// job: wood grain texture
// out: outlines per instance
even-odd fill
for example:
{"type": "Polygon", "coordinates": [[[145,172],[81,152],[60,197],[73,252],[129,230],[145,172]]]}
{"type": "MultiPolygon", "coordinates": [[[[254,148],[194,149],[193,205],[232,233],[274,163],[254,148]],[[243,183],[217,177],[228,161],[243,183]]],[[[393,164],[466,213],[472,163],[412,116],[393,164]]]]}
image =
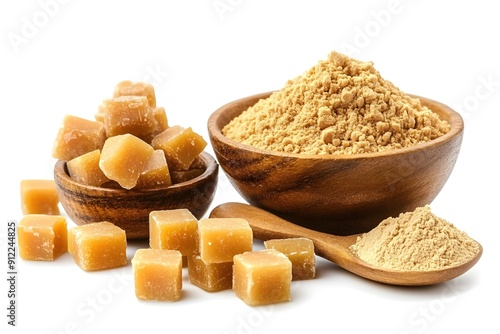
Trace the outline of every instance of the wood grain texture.
{"type": "Polygon", "coordinates": [[[205,170],[203,174],[188,181],[163,188],[154,189],[134,190],[118,189],[88,186],[79,183],[70,178],[67,172],[65,161],[57,161],[54,170],[54,177],[61,204],[70,218],[78,225],[102,221],[108,221],[124,229],[128,239],[143,239],[149,237],[149,213],[154,210],[163,210],[185,208],[190,210],[197,218],[201,218],[206,212],[214,197],[217,186],[218,176],[218,164],[210,154],[204,152],[199,156],[205,170]]]}
{"type": "Polygon", "coordinates": [[[464,124],[460,115],[445,105],[432,100],[416,96],[425,105],[451,124],[451,130],[445,135],[435,140],[412,147],[384,152],[354,155],[317,155],[289,154],[258,149],[227,138],[221,133],[221,129],[232,119],[262,98],[268,97],[272,92],[268,92],[245,98],[229,103],[215,111],[208,120],[209,135],[217,160],[232,184],[247,202],[298,224],[320,231],[342,235],[366,232],[374,227],[385,218],[404,212],[413,211],[416,207],[431,203],[445,184],[455,165],[461,146],[464,124]]]}
{"type": "Polygon", "coordinates": [[[313,241],[316,254],[359,276],[378,282],[395,285],[410,286],[420,286],[436,284],[451,280],[465,273],[477,263],[483,252],[481,244],[477,254],[469,262],[453,267],[440,270],[424,271],[401,271],[375,267],[361,260],[350,251],[349,247],[355,243],[358,235],[340,236],[328,234],[305,228],[282,219],[266,211],[247,204],[237,203],[224,203],[214,208],[209,217],[220,218],[242,218],[247,220],[252,229],[254,238],[261,240],[301,237],[308,238],[313,241]]]}

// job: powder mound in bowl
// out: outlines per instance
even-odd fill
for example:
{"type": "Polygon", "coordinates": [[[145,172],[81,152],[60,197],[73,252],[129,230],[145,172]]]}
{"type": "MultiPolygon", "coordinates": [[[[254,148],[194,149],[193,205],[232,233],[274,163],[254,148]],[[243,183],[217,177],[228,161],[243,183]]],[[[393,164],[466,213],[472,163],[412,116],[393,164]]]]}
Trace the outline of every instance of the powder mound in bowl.
{"type": "Polygon", "coordinates": [[[257,148],[288,153],[315,154],[347,154],[370,153],[406,147],[438,138],[449,131],[450,125],[416,99],[404,93],[390,82],[383,79],[371,62],[362,62],[336,52],[331,52],[326,60],[319,61],[316,65],[301,75],[287,82],[281,90],[272,93],[268,98],[260,100],[226,125],[221,131],[226,137],[257,148]]]}
{"type": "Polygon", "coordinates": [[[351,246],[351,251],[364,261],[378,267],[399,270],[414,270],[425,271],[442,269],[463,264],[475,256],[479,250],[479,244],[464,232],[457,229],[450,223],[432,213],[430,207],[426,206],[417,208],[412,212],[403,213],[395,218],[391,217],[384,220],[375,228],[357,238],[357,242],[351,246]]]}

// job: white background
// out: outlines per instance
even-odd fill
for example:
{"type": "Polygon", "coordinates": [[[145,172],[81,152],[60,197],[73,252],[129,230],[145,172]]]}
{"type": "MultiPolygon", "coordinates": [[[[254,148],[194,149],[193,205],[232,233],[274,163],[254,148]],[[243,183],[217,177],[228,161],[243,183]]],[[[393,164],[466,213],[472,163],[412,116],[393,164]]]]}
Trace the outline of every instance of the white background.
{"type": "MultiPolygon", "coordinates": [[[[326,1],[201,0],[191,1],[88,1],[23,0],[0,3],[1,192],[0,267],[7,274],[6,226],[8,221],[21,219],[19,185],[20,179],[51,178],[55,160],[51,158],[52,144],[63,116],[69,114],[92,119],[101,100],[111,96],[115,84],[122,80],[146,81],[155,85],[158,105],[166,107],[170,123],[189,126],[207,138],[206,121],[212,112],[229,101],[248,95],[281,88],[286,81],[300,74],[335,49],[362,60],[372,61],[383,76],[407,92],[435,99],[456,108],[464,117],[466,128],[462,150],[454,170],[443,190],[431,205],[434,212],[464,230],[484,246],[484,255],[477,265],[464,275],[450,282],[430,287],[406,288],[378,284],[355,276],[324,260],[318,260],[317,279],[292,283],[292,302],[252,309],[228,291],[210,294],[190,284],[185,272],[183,300],[173,303],[139,302],[134,295],[131,267],[88,273],[79,269],[68,254],[51,263],[18,261],[17,328],[7,326],[7,286],[4,277],[0,286],[1,333],[58,333],[159,332],[235,333],[338,332],[420,333],[483,332],[498,329],[498,278],[495,274],[498,265],[500,225],[498,215],[498,131],[500,103],[500,75],[498,39],[500,28],[497,11],[492,1],[432,1],[428,0],[326,1]]],[[[221,172],[220,184],[213,206],[228,201],[242,201],[221,172]]],[[[137,247],[147,247],[146,243],[132,243],[129,248],[129,259],[137,247]]]]}

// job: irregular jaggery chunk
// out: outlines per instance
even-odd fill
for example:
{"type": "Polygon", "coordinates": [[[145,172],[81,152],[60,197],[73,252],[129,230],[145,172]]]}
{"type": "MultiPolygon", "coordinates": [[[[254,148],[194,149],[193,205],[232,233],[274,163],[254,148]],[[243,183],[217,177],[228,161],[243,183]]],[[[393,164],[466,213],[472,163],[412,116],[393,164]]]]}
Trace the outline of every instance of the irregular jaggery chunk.
{"type": "Polygon", "coordinates": [[[98,110],[94,116],[95,120],[98,122],[104,123],[104,107],[101,103],[98,107],[98,110]]]}
{"type": "Polygon", "coordinates": [[[153,132],[154,136],[164,131],[168,128],[168,120],[165,109],[164,107],[155,107],[153,108],[152,109],[153,115],[156,122],[156,124],[155,128],[153,132]]]}
{"type": "Polygon", "coordinates": [[[105,188],[114,189],[123,189],[118,182],[114,181],[115,180],[111,180],[101,185],[101,187],[105,188]]]}
{"type": "Polygon", "coordinates": [[[205,169],[188,169],[190,170],[182,171],[171,171],[171,175],[170,173],[171,179],[173,184],[176,184],[188,181],[193,179],[203,174],[204,170],[205,169]]]}
{"type": "Polygon", "coordinates": [[[148,104],[151,107],[156,107],[156,97],[154,87],[150,84],[143,82],[133,82],[129,80],[124,81],[120,82],[114,87],[113,97],[128,96],[143,96],[147,98],[148,104]]]}
{"type": "Polygon", "coordinates": [[[44,261],[52,261],[67,251],[67,224],[65,216],[56,215],[30,214],[24,216],[20,221],[18,227],[18,236],[19,254],[21,258],[25,260],[44,261]]]}
{"type": "Polygon", "coordinates": [[[71,160],[67,162],[67,167],[69,175],[71,178],[80,183],[92,186],[98,187],[107,182],[110,181],[102,171],[99,166],[100,156],[100,150],[94,150],[94,151],[84,154],[71,160]]]}
{"type": "Polygon", "coordinates": [[[152,110],[149,106],[146,97],[142,96],[122,96],[116,98],[106,99],[102,102],[103,122],[107,137],[125,134],[132,134],[144,140],[149,141],[156,126],[156,121],[152,110]]]}
{"type": "Polygon", "coordinates": [[[54,180],[45,180],[33,179],[31,180],[22,180],[20,183],[21,207],[24,215],[31,214],[36,214],[59,215],[60,211],[58,206],[59,198],[54,180]]]}
{"type": "Polygon", "coordinates": [[[191,164],[188,170],[178,171],[174,170],[170,171],[170,176],[173,184],[185,182],[195,178],[203,174],[206,168],[199,156],[191,164]]]}
{"type": "Polygon", "coordinates": [[[137,181],[155,150],[150,145],[139,138],[130,134],[125,134],[108,138],[104,144],[101,154],[99,166],[105,175],[111,180],[117,181],[124,189],[130,189],[137,185],[137,181]]]}
{"type": "Polygon", "coordinates": [[[266,249],[274,249],[286,255],[292,263],[292,280],[300,280],[311,279],[315,277],[315,271],[316,262],[314,250],[314,245],[311,239],[304,238],[292,238],[288,239],[275,239],[264,241],[264,245],[266,249]]]}
{"type": "Polygon", "coordinates": [[[135,254],[131,262],[133,267],[134,276],[135,292],[137,298],[143,300],[172,301],[180,300],[182,288],[182,257],[181,253],[175,250],[142,249],[138,249],[135,254]]]}
{"type": "Polygon", "coordinates": [[[154,249],[163,249],[178,250],[184,256],[190,255],[198,250],[198,219],[187,209],[174,209],[172,210],[162,210],[152,211],[149,216],[150,247],[154,249]]]}
{"type": "Polygon", "coordinates": [[[168,164],[172,170],[187,170],[193,162],[206,147],[207,143],[202,136],[196,133],[190,128],[184,128],[180,126],[172,126],[153,138],[152,145],[155,149],[160,149],[164,151],[168,164]]]}
{"type": "Polygon", "coordinates": [[[104,143],[106,136],[104,125],[100,122],[88,120],[78,117],[70,115],[66,115],[56,137],[52,152],[52,157],[61,160],[68,161],[74,158],[97,149],[101,149],[104,143]]]}
{"type": "Polygon", "coordinates": [[[245,219],[239,218],[205,218],[199,220],[198,226],[199,240],[199,251],[202,259],[207,263],[220,263],[232,261],[234,256],[252,250],[253,242],[253,235],[251,227],[245,219]]]}
{"type": "Polygon", "coordinates": [[[223,291],[221,290],[231,289],[232,285],[232,270],[233,262],[215,263],[207,263],[202,260],[199,254],[196,253],[188,256],[188,275],[191,283],[207,291],[212,292],[223,291]]]}
{"type": "Polygon", "coordinates": [[[165,157],[163,150],[155,150],[153,154],[150,157],[143,171],[140,175],[136,185],[136,189],[150,189],[170,186],[172,183],[168,166],[165,157]]]}
{"type": "Polygon", "coordinates": [[[248,252],[234,256],[233,277],[233,289],[236,295],[248,305],[263,305],[287,301],[291,300],[292,265],[289,259],[282,253],[273,249],[267,249],[262,251],[248,252]]]}
{"type": "Polygon", "coordinates": [[[119,267],[127,264],[126,250],[127,244],[125,231],[119,227],[109,222],[98,222],[69,228],[68,241],[70,244],[68,247],[69,251],[73,256],[75,263],[82,269],[86,271],[91,271],[119,267]]]}

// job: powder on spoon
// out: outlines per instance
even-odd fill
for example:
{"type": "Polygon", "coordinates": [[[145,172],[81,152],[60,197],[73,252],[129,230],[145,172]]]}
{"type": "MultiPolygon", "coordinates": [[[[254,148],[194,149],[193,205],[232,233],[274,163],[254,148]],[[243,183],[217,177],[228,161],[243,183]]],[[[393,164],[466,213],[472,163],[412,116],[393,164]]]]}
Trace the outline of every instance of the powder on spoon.
{"type": "Polygon", "coordinates": [[[441,136],[449,131],[450,125],[416,99],[404,93],[388,81],[383,79],[371,62],[362,62],[333,51],[326,60],[322,60],[303,74],[287,82],[282,89],[259,101],[230,122],[222,130],[223,134],[229,138],[257,148],[281,152],[311,154],[349,154],[377,152],[405,147],[432,140],[441,136]]]}
{"type": "Polygon", "coordinates": [[[360,236],[355,244],[351,246],[351,250],[362,260],[378,267],[399,270],[421,270],[426,271],[446,268],[462,264],[474,257],[479,250],[479,244],[464,232],[457,229],[450,223],[432,213],[430,207],[426,206],[417,208],[412,212],[403,213],[396,217],[387,218],[371,231],[360,236]]]}

